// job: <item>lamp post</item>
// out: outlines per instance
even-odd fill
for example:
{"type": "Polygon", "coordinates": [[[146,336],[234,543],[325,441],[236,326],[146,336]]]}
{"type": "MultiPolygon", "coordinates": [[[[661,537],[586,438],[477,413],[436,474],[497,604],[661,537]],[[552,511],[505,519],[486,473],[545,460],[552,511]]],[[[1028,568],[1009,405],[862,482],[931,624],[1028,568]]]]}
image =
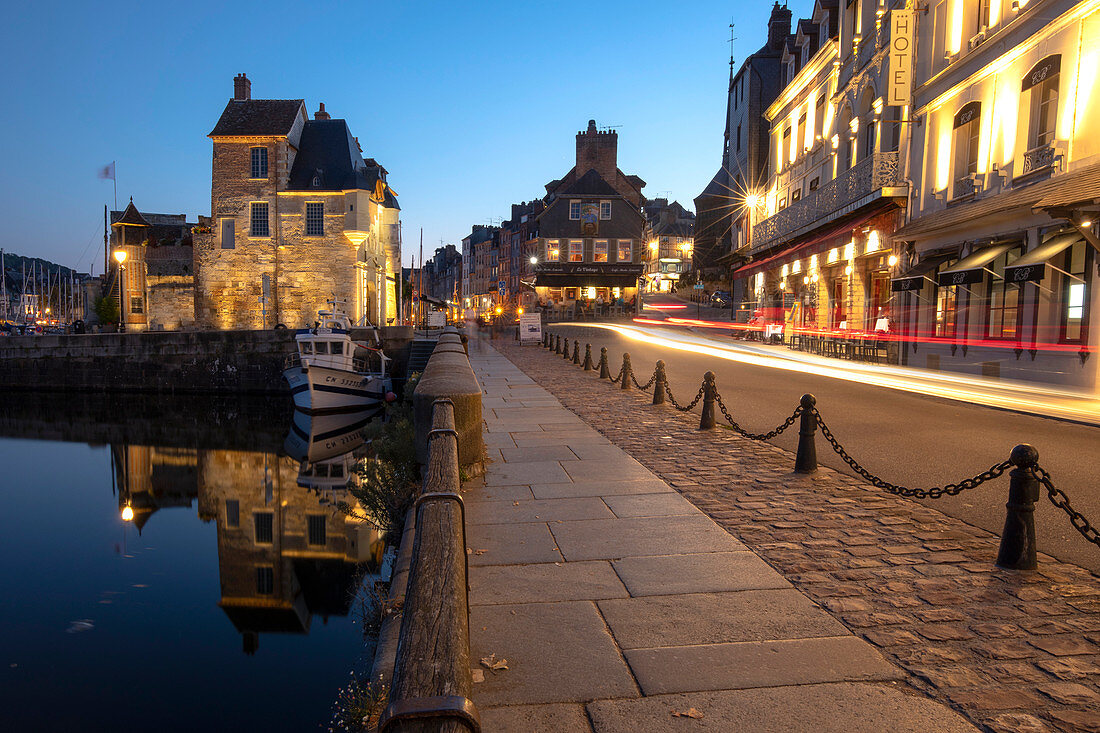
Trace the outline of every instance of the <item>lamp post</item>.
{"type": "Polygon", "coordinates": [[[120,332],[125,332],[124,303],[124,263],[127,258],[127,251],[120,249],[113,251],[113,255],[118,264],[120,269],[119,276],[119,328],[120,332]]]}

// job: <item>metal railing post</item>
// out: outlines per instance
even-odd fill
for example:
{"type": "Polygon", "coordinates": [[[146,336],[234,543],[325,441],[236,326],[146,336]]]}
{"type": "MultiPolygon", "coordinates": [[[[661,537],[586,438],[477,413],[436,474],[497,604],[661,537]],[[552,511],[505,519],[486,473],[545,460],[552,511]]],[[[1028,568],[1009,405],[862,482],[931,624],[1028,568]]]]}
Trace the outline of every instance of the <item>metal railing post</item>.
{"type": "Polygon", "coordinates": [[[715,395],[716,391],[715,380],[715,374],[711,371],[707,371],[704,376],[704,391],[701,415],[699,426],[699,430],[708,430],[716,427],[715,410],[715,395]]]}
{"type": "Polygon", "coordinates": [[[1034,520],[1035,503],[1040,498],[1040,485],[1033,471],[1038,462],[1038,450],[1031,445],[1019,444],[1011,451],[1010,462],[1015,466],[1010,472],[1009,498],[1006,507],[1006,517],[1001,539],[996,565],[1001,568],[1021,570],[1034,570],[1037,566],[1037,553],[1034,520]]]}
{"type": "Polygon", "coordinates": [[[800,426],[794,472],[807,474],[816,472],[818,467],[816,454],[815,437],[817,426],[817,417],[813,409],[816,403],[815,397],[811,394],[804,394],[800,401],[801,405],[800,426]]]}
{"type": "Polygon", "coordinates": [[[593,370],[593,365],[591,351],[591,343],[586,343],[584,360],[583,363],[583,370],[587,372],[593,370]]]}
{"type": "Polygon", "coordinates": [[[661,360],[656,361],[656,376],[652,404],[657,405],[665,404],[666,398],[665,392],[666,390],[666,382],[667,378],[665,372],[665,363],[661,360]]]}
{"type": "Polygon", "coordinates": [[[632,387],[630,378],[632,373],[632,370],[629,353],[624,352],[622,369],[620,374],[621,378],[620,390],[630,390],[632,387]]]}

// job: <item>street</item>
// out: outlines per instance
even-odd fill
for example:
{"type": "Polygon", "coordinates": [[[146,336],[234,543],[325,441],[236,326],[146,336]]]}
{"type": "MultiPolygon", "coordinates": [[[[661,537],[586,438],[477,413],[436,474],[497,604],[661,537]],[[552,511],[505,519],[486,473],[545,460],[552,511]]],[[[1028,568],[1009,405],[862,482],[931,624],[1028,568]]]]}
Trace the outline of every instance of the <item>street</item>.
{"type": "MultiPolygon", "coordinates": [[[[818,408],[838,440],[855,459],[884,480],[912,488],[929,488],[971,477],[1004,460],[1017,443],[1030,443],[1039,450],[1040,464],[1051,474],[1054,484],[1067,493],[1075,508],[1093,521],[1100,521],[1100,494],[1095,483],[1095,466],[1100,454],[1100,428],[825,376],[819,374],[737,362],[636,340],[597,326],[551,326],[551,331],[592,343],[594,359],[606,345],[613,374],[619,367],[623,351],[630,352],[638,381],[647,382],[657,359],[665,360],[670,388],[681,403],[693,398],[706,371],[715,371],[718,389],[734,419],[749,431],[764,432],[778,425],[794,410],[802,393],[815,394],[818,408]]],[[[1084,540],[1072,526],[1067,516],[1042,497],[1035,514],[1039,551],[1100,572],[1100,549],[1084,540]]],[[[1003,524],[1008,482],[1007,476],[957,496],[924,501],[945,513],[1000,535],[1003,524]]],[[[850,471],[819,434],[816,444],[819,463],[838,470],[850,471]]],[[[793,452],[797,439],[797,426],[771,442],[793,452]]],[[[727,339],[729,348],[738,349],[737,342],[727,339]]]]}

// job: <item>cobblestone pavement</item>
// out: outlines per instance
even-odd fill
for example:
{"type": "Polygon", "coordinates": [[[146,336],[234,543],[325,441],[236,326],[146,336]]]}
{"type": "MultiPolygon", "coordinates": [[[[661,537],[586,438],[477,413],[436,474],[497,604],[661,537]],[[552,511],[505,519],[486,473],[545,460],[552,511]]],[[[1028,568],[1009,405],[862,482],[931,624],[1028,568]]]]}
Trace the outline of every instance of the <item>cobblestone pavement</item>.
{"type": "MultiPolygon", "coordinates": [[[[698,408],[689,414],[650,404],[652,394],[618,388],[545,349],[502,340],[492,344],[582,419],[677,490],[784,575],[796,587],[910,673],[909,684],[960,711],[990,731],[1100,731],[1100,583],[1093,573],[1040,554],[1038,571],[1029,574],[995,568],[998,537],[912,501],[880,492],[859,479],[824,468],[811,477],[793,474],[793,454],[773,446],[744,439],[727,430],[698,431],[698,408]]],[[[990,512],[1003,512],[1007,477],[974,492],[974,501],[989,502],[990,512]]],[[[651,364],[634,366],[641,382],[649,379],[651,364]]],[[[751,415],[739,415],[732,404],[733,417],[756,429],[751,415]]],[[[620,354],[609,354],[614,375],[621,362],[620,354]]],[[[859,446],[847,446],[858,459],[859,446]]],[[[819,438],[818,451],[829,449],[819,438]]],[[[694,395],[676,395],[684,402],[694,395]]]]}

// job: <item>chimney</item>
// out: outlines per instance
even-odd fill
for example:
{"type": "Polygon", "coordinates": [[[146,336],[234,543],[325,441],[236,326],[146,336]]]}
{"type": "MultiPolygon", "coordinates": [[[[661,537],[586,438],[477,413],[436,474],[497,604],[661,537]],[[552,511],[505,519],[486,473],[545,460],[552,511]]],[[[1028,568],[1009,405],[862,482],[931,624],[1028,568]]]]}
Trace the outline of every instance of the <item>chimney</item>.
{"type": "Polygon", "coordinates": [[[315,120],[329,120],[330,116],[325,110],[325,106],[323,102],[319,104],[319,108],[314,117],[315,120]]]}
{"type": "Polygon", "coordinates": [[[234,77],[234,100],[251,100],[250,88],[251,86],[250,80],[246,77],[245,73],[240,73],[234,77]]]}
{"type": "Polygon", "coordinates": [[[591,169],[595,169],[609,184],[615,185],[617,169],[617,133],[613,130],[605,132],[597,131],[595,120],[589,120],[587,130],[577,133],[576,144],[576,168],[577,176],[581,177],[591,169]]]}
{"type": "Polygon", "coordinates": [[[782,47],[791,31],[791,21],[792,15],[790,10],[784,6],[780,6],[779,2],[775,2],[771,14],[768,25],[768,47],[774,51],[780,51],[782,47]]]}

